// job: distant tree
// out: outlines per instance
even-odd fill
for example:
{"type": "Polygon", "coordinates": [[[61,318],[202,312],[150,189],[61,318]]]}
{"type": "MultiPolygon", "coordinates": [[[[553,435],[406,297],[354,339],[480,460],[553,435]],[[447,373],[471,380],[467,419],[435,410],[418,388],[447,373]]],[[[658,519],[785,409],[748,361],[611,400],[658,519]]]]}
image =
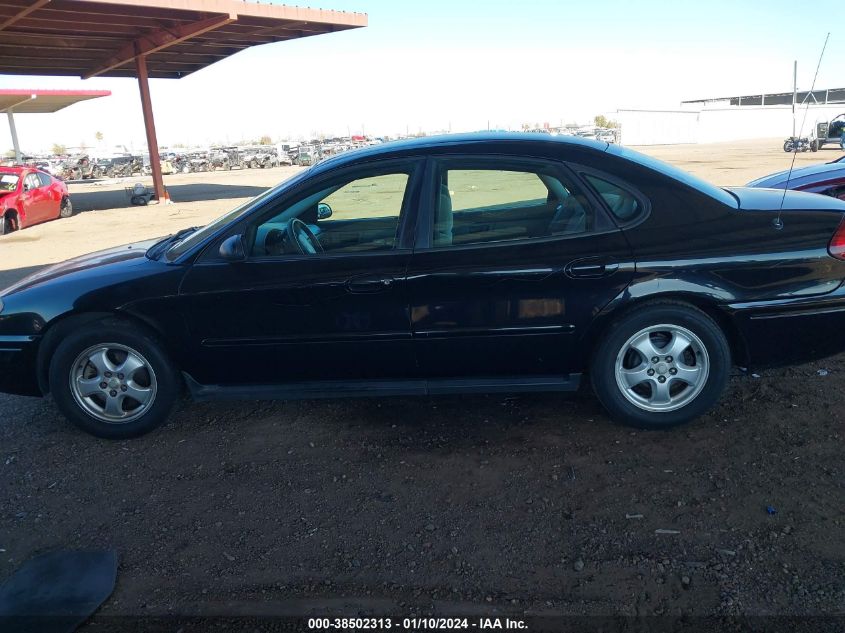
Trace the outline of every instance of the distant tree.
{"type": "Polygon", "coordinates": [[[618,122],[612,120],[608,120],[604,115],[598,115],[594,117],[594,123],[596,127],[607,128],[618,128],[619,126],[618,122]]]}
{"type": "Polygon", "coordinates": [[[272,140],[270,136],[266,135],[265,135],[260,138],[259,143],[261,145],[268,145],[272,144],[272,140]]]}
{"type": "Polygon", "coordinates": [[[100,142],[102,141],[104,137],[102,132],[98,131],[95,133],[95,137],[98,142],[100,142]]]}
{"type": "Polygon", "coordinates": [[[67,153],[67,150],[65,145],[57,143],[53,143],[51,152],[55,155],[63,155],[67,153]]]}

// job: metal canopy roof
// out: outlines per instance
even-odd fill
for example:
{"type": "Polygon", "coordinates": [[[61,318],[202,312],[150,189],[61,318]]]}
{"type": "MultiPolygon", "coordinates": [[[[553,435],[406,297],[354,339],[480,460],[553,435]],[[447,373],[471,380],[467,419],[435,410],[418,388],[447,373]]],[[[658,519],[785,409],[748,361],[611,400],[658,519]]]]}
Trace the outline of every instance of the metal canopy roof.
{"type": "MultiPolygon", "coordinates": [[[[793,92],[782,92],[778,93],[771,93],[691,100],[680,102],[684,104],[705,104],[719,102],[729,102],[733,106],[789,105],[793,104],[793,92]]],[[[838,104],[845,103],[845,88],[836,88],[832,89],[817,89],[813,91],[797,91],[796,104],[804,105],[808,103],[821,105],[826,104],[838,104]]]]}
{"type": "Polygon", "coordinates": [[[77,90],[34,90],[0,89],[0,112],[29,113],[53,113],[78,102],[112,95],[111,91],[77,90]]]}
{"type": "Polygon", "coordinates": [[[0,73],[79,76],[136,77],[135,57],[145,55],[150,78],[180,78],[249,47],[366,26],[367,14],[247,2],[240,0],[0,0],[0,73]]]}

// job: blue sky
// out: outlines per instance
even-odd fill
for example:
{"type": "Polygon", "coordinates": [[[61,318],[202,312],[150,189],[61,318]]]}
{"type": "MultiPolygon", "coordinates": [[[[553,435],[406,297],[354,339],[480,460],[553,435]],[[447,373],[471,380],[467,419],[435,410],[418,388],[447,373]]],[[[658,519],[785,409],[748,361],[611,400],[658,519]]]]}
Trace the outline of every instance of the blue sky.
{"type": "MultiPolygon", "coordinates": [[[[816,88],[845,87],[845,21],[841,2],[744,2],[710,1],[568,2],[541,0],[470,2],[453,1],[319,0],[328,8],[369,13],[368,28],[253,48],[181,80],[153,80],[152,89],[160,142],[198,144],[269,135],[275,138],[356,133],[393,134],[406,131],[465,130],[518,126],[522,123],[588,121],[594,114],[609,113],[620,107],[676,108],[683,99],[791,90],[792,59],[799,59],[799,87],[809,88],[826,32],[832,33],[816,88]]],[[[108,144],[144,145],[137,83],[132,80],[16,77],[0,76],[0,87],[111,89],[113,97],[76,106],[56,115],[18,116],[18,126],[24,149],[37,150],[58,142],[69,146],[94,143],[94,133],[102,131],[108,144]]],[[[0,123],[0,149],[11,144],[6,126],[0,123]]]]}

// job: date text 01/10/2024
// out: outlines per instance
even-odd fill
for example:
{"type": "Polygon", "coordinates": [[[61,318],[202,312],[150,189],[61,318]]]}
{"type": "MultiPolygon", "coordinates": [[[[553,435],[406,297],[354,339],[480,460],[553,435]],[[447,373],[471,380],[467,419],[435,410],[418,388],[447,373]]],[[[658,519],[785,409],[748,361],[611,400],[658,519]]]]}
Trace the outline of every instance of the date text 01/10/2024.
{"type": "Polygon", "coordinates": [[[491,618],[485,617],[474,620],[467,618],[419,618],[412,617],[396,620],[389,618],[308,618],[308,629],[315,630],[329,630],[374,629],[389,630],[400,625],[402,630],[448,630],[452,629],[503,630],[524,630],[528,628],[524,620],[495,617],[491,618]]]}

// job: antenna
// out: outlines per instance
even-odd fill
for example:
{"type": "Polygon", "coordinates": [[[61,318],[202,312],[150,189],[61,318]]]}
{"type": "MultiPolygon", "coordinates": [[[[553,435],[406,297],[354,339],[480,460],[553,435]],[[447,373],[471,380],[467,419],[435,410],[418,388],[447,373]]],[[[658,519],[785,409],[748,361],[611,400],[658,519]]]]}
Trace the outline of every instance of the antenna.
{"type": "MultiPolygon", "coordinates": [[[[773,222],[775,229],[779,230],[783,228],[783,224],[781,217],[786,195],[797,155],[799,143],[798,142],[803,131],[810,105],[809,99],[805,99],[807,103],[799,132],[796,137],[794,133],[794,115],[793,118],[793,134],[794,138],[793,147],[793,156],[787,177],[777,218],[773,222]]],[[[813,95],[814,90],[818,74],[830,35],[829,31],[825,39],[814,76],[809,95],[813,95]]],[[[795,91],[793,97],[793,113],[795,105],[795,91]]],[[[795,72],[797,86],[797,63],[796,61],[795,72]]]]}

